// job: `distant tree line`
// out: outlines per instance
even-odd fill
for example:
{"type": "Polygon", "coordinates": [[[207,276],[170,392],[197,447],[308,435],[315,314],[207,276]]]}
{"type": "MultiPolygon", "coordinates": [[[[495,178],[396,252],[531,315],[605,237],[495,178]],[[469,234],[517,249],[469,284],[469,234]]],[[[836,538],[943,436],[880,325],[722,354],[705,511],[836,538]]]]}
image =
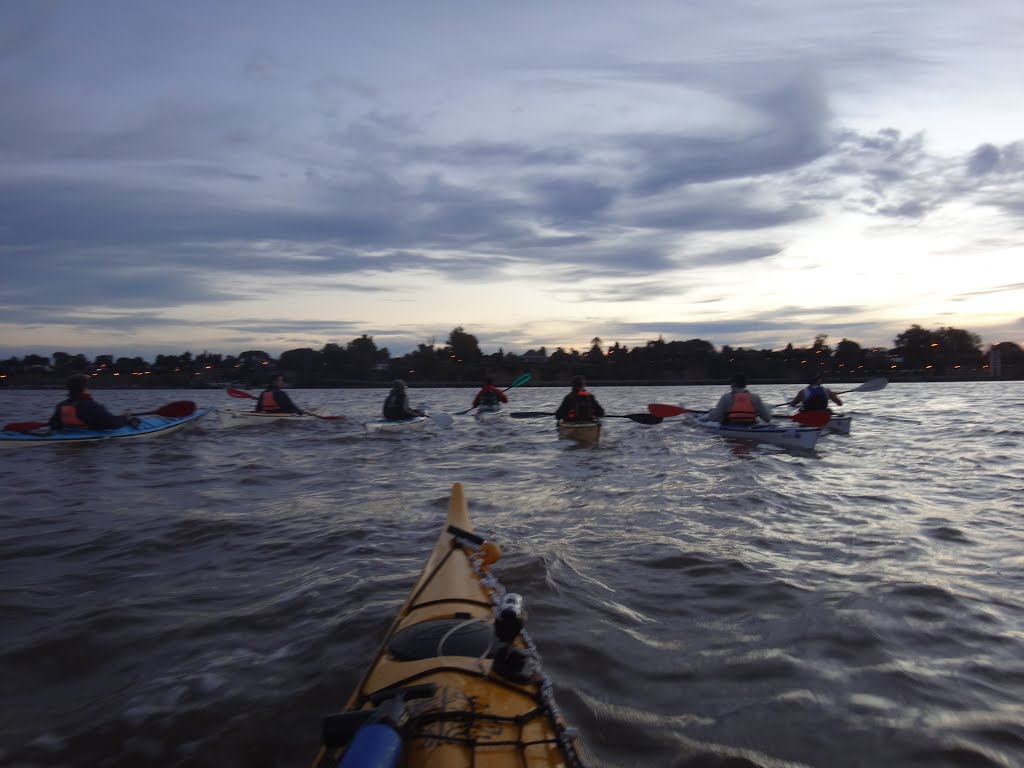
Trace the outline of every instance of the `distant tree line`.
{"type": "Polygon", "coordinates": [[[0,385],[59,385],[72,373],[86,373],[94,377],[94,386],[207,387],[235,386],[249,388],[264,385],[273,373],[284,372],[291,386],[324,387],[379,386],[397,377],[423,385],[476,385],[487,375],[501,384],[529,370],[537,383],[565,383],[571,375],[583,374],[591,381],[611,383],[641,383],[669,381],[696,383],[725,381],[734,372],[744,371],[752,380],[805,381],[813,371],[832,381],[855,380],[881,375],[896,379],[941,378],[945,379],[1024,378],[1024,351],[1014,342],[1000,342],[983,351],[980,337],[968,331],[943,327],[933,331],[915,325],[895,337],[893,348],[867,348],[845,338],[830,347],[827,335],[817,335],[810,346],[787,345],[782,351],[714,345],[705,340],[669,341],[659,338],[630,349],[616,342],[606,347],[601,338],[594,337],[588,350],[542,348],[521,353],[482,353],[477,338],[460,326],[452,330],[444,346],[429,342],[400,357],[392,357],[386,348],[378,348],[371,336],[363,335],[343,345],[328,342],[322,349],[302,348],[285,351],[277,359],[261,350],[248,350],[236,356],[210,353],[159,355],[151,362],[139,357],[87,356],[57,351],[48,356],[33,354],[0,361],[0,385]]]}

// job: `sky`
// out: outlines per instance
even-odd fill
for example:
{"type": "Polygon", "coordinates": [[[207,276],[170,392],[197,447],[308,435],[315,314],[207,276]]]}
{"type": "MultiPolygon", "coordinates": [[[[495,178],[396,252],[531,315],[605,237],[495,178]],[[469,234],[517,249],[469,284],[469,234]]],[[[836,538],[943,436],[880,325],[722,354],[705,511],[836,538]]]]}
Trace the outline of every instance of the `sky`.
{"type": "Polygon", "coordinates": [[[51,353],[137,355],[291,349],[346,343],[366,333],[396,356],[431,342],[442,346],[456,326],[476,336],[484,352],[589,348],[594,338],[631,347],[659,338],[768,349],[809,345],[817,334],[883,347],[912,325],[959,328],[979,334],[985,344],[1024,340],[1024,4],[1018,0],[711,0],[616,2],[597,0],[270,1],[0,0],[0,357],[51,353]]]}

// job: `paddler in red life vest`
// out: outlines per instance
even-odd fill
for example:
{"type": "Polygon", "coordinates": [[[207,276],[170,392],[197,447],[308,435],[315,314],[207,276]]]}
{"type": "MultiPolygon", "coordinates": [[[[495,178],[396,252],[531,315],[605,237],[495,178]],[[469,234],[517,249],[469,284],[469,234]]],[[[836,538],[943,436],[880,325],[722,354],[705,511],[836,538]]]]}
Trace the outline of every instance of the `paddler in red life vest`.
{"type": "Polygon", "coordinates": [[[746,390],[747,380],[746,374],[736,374],[732,377],[730,391],[722,396],[714,408],[701,418],[706,421],[714,421],[722,423],[743,424],[754,424],[759,417],[766,423],[771,421],[772,415],[759,396],[746,390]]]}
{"type": "Polygon", "coordinates": [[[817,374],[813,374],[808,380],[808,386],[800,391],[789,404],[792,407],[800,406],[802,411],[812,411],[829,410],[828,405],[830,400],[840,406],[843,404],[840,398],[829,389],[822,386],[822,377],[817,374]]]}
{"type": "Polygon", "coordinates": [[[576,376],[571,379],[571,392],[564,398],[555,415],[556,419],[574,422],[581,422],[594,421],[605,415],[605,411],[592,394],[586,391],[584,377],[576,376]]]}
{"type": "Polygon", "coordinates": [[[75,374],[70,377],[67,383],[68,398],[58,404],[49,422],[50,429],[55,431],[76,429],[113,430],[127,426],[138,427],[141,421],[131,414],[115,415],[93,399],[91,394],[87,392],[89,377],[83,374],[75,374]]]}
{"type": "Polygon", "coordinates": [[[477,407],[482,411],[493,410],[499,410],[501,403],[508,403],[508,398],[501,389],[495,386],[492,378],[488,377],[485,381],[484,385],[479,391],[472,402],[472,407],[477,407]]]}
{"type": "Polygon", "coordinates": [[[290,397],[282,388],[285,382],[283,374],[276,374],[268,386],[257,399],[255,410],[259,412],[286,413],[295,413],[301,415],[305,413],[294,404],[290,397]]]}

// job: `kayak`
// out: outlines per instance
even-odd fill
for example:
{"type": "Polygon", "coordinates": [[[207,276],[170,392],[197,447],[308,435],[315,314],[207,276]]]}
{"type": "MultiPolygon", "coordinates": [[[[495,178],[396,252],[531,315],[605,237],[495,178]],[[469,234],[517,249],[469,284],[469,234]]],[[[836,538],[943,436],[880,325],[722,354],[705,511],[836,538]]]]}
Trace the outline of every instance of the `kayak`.
{"type": "Polygon", "coordinates": [[[814,448],[821,433],[821,429],[804,426],[782,426],[758,424],[753,425],[733,424],[722,424],[712,421],[706,421],[693,417],[692,422],[705,430],[714,431],[726,438],[753,440],[796,449],[809,450],[814,448]]]}
{"type": "Polygon", "coordinates": [[[178,417],[169,417],[157,415],[142,416],[138,427],[127,426],[113,430],[97,430],[81,428],[69,429],[41,434],[7,431],[0,432],[0,445],[14,447],[94,442],[106,440],[125,440],[149,438],[175,431],[197,421],[212,411],[211,407],[195,408],[192,413],[178,417]]]}
{"type": "Polygon", "coordinates": [[[421,416],[403,420],[386,420],[382,419],[373,421],[365,422],[364,425],[368,432],[375,433],[397,433],[420,430],[427,426],[431,421],[428,416],[421,416]]]}
{"type": "Polygon", "coordinates": [[[453,484],[447,518],[432,553],[412,591],[390,627],[382,645],[342,713],[326,717],[323,724],[323,745],[312,764],[312,768],[390,768],[401,765],[405,768],[582,768],[584,764],[574,742],[575,733],[569,729],[554,699],[551,682],[541,669],[539,653],[523,626],[525,614],[521,596],[505,591],[488,569],[501,555],[496,545],[474,534],[461,483],[453,484]]]}
{"type": "Polygon", "coordinates": [[[474,415],[478,422],[488,422],[497,421],[507,417],[507,413],[503,411],[500,406],[494,407],[489,407],[481,406],[476,411],[474,415]]]}
{"type": "Polygon", "coordinates": [[[572,422],[564,420],[559,420],[557,426],[559,436],[572,439],[583,445],[597,445],[599,441],[601,432],[601,421],[576,422],[572,422]]]}
{"type": "Polygon", "coordinates": [[[218,409],[218,414],[222,427],[228,427],[256,424],[270,424],[280,422],[300,422],[320,421],[315,414],[321,413],[325,408],[318,408],[306,409],[304,414],[271,412],[259,412],[249,409],[218,409]]]}

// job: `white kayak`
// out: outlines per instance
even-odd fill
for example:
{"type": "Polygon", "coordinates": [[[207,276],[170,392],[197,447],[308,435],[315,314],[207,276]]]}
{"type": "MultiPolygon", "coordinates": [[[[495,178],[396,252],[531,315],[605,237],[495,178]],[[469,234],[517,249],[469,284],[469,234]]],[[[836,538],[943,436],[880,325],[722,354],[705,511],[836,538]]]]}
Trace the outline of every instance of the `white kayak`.
{"type": "Polygon", "coordinates": [[[703,429],[716,432],[724,437],[758,441],[790,448],[809,450],[814,448],[821,433],[821,429],[797,425],[792,426],[727,424],[693,418],[692,422],[703,429]]]}
{"type": "Polygon", "coordinates": [[[258,412],[251,409],[218,409],[218,413],[222,427],[228,427],[257,424],[262,424],[320,421],[315,414],[320,414],[324,410],[323,406],[305,410],[303,414],[291,413],[268,412],[264,411],[258,412]]]}
{"type": "Polygon", "coordinates": [[[476,411],[474,416],[478,422],[488,422],[497,421],[507,417],[507,413],[499,406],[493,407],[480,406],[476,411]]]}
{"type": "Polygon", "coordinates": [[[382,419],[365,422],[364,425],[367,431],[373,433],[400,433],[410,431],[416,431],[425,428],[431,421],[430,417],[426,416],[419,416],[404,420],[388,420],[382,419]]]}
{"type": "Polygon", "coordinates": [[[158,415],[146,415],[140,418],[138,427],[127,426],[112,430],[97,430],[85,428],[67,429],[53,432],[41,430],[37,433],[6,431],[0,432],[0,446],[9,447],[21,447],[119,440],[136,440],[150,438],[176,431],[199,420],[214,409],[209,407],[201,407],[186,415],[178,417],[170,417],[158,415]]]}

